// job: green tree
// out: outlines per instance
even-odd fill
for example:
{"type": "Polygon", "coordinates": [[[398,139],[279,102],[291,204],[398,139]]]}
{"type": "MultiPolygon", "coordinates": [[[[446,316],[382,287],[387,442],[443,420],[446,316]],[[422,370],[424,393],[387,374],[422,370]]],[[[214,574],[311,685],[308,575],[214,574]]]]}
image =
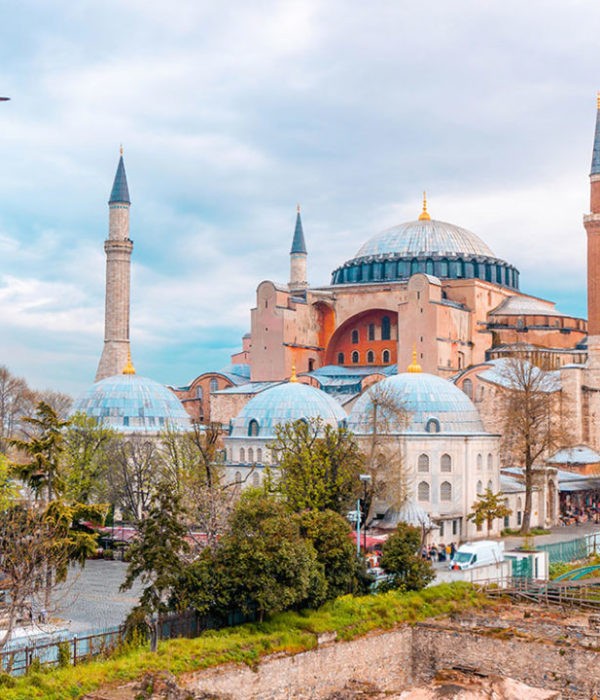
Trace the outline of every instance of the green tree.
{"type": "Polygon", "coordinates": [[[229,532],[223,537],[217,550],[217,558],[222,568],[226,569],[225,594],[231,609],[240,609],[244,614],[256,612],[262,622],[265,615],[300,606],[308,601],[316,605],[324,601],[326,594],[326,583],[322,568],[318,563],[316,551],[310,542],[302,537],[298,520],[292,516],[284,503],[260,491],[248,489],[241,496],[232,513],[229,532]]]}
{"type": "Polygon", "coordinates": [[[109,446],[111,442],[120,439],[113,430],[98,423],[95,418],[79,413],[71,417],[64,435],[64,447],[63,462],[65,466],[65,493],[67,500],[82,503],[109,501],[107,474],[110,465],[109,454],[109,446]]]}
{"type": "Polygon", "coordinates": [[[18,488],[13,477],[12,471],[8,461],[4,455],[0,452],[0,512],[5,510],[14,503],[18,496],[18,488]]]}
{"type": "Polygon", "coordinates": [[[321,419],[302,420],[277,425],[275,441],[269,446],[276,456],[278,467],[271,481],[292,510],[298,512],[308,509],[329,510],[344,514],[352,504],[360,484],[358,477],[364,465],[364,458],[352,434],[345,428],[325,425],[321,419]]]}
{"type": "Polygon", "coordinates": [[[37,404],[35,415],[23,418],[27,435],[25,439],[11,439],[10,444],[26,459],[13,462],[13,469],[18,478],[28,485],[39,499],[46,505],[52,501],[56,495],[62,495],[64,491],[63,471],[61,467],[64,448],[64,428],[69,425],[69,421],[61,420],[54,409],[48,404],[42,401],[37,404]]]}
{"type": "Polygon", "coordinates": [[[187,529],[184,523],[184,515],[179,494],[168,481],[164,481],[158,484],[151,506],[145,518],[139,522],[138,536],[129,549],[129,562],[125,579],[120,590],[129,590],[138,577],[144,585],[138,607],[148,614],[165,612],[169,607],[169,600],[177,583],[189,549],[189,545],[186,539],[187,529]]]}
{"type": "Polygon", "coordinates": [[[487,526],[488,536],[489,536],[495,519],[503,518],[512,515],[512,510],[505,504],[505,497],[502,492],[494,493],[491,489],[487,488],[484,493],[472,505],[472,512],[467,515],[467,519],[475,523],[478,528],[485,522],[487,526]]]}
{"type": "Polygon", "coordinates": [[[436,577],[431,563],[419,557],[419,550],[421,543],[421,528],[411,526],[405,523],[399,523],[396,529],[384,543],[380,562],[381,566],[389,576],[389,579],[382,584],[381,589],[398,588],[404,590],[420,590],[436,577]]]}
{"type": "Polygon", "coordinates": [[[358,576],[356,550],[354,543],[350,537],[351,527],[345,518],[331,510],[320,511],[316,510],[306,510],[298,515],[301,535],[312,544],[316,552],[317,560],[322,567],[327,586],[326,599],[332,599],[345,594],[358,592],[358,576]]]}

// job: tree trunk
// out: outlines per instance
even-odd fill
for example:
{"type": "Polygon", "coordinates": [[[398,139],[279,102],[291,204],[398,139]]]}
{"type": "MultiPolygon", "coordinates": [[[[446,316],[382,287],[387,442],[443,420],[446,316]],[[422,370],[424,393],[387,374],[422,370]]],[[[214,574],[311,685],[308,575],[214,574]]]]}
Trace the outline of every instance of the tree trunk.
{"type": "Polygon", "coordinates": [[[525,464],[525,502],[523,514],[523,518],[520,531],[520,535],[527,535],[530,530],[531,515],[532,507],[533,466],[530,464],[525,464]]]}

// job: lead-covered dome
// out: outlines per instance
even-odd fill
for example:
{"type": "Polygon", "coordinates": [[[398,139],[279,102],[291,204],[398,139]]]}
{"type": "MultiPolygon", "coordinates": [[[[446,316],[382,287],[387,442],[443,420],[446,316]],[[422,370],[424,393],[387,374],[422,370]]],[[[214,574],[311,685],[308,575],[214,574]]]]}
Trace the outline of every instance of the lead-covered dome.
{"type": "Polygon", "coordinates": [[[457,386],[445,379],[434,375],[418,372],[408,372],[389,377],[374,385],[358,399],[349,416],[348,427],[357,434],[371,434],[373,430],[374,402],[378,403],[378,413],[377,424],[380,431],[382,423],[388,425],[387,430],[392,433],[432,433],[455,434],[480,434],[485,432],[480,416],[474,404],[457,386]],[[394,411],[385,408],[385,403],[403,408],[405,412],[404,420],[398,418],[394,411]]]}
{"type": "Polygon", "coordinates": [[[429,274],[444,279],[476,278],[518,290],[519,273],[513,266],[497,258],[489,246],[474,233],[466,229],[450,223],[431,219],[425,208],[418,220],[407,222],[387,229],[371,238],[362,245],[354,257],[335,270],[332,275],[332,285],[383,282],[405,280],[419,272],[429,274]]]}
{"type": "Polygon", "coordinates": [[[405,256],[411,256],[435,253],[441,255],[464,254],[494,258],[495,254],[478,236],[470,231],[450,223],[430,219],[407,222],[387,229],[371,238],[363,244],[356,254],[355,258],[371,256],[394,254],[405,256]]]}
{"type": "Polygon", "coordinates": [[[348,416],[336,400],[318,388],[297,382],[292,381],[265,390],[251,399],[232,422],[231,437],[239,437],[256,436],[262,438],[274,438],[276,425],[299,420],[308,420],[320,418],[326,423],[335,427],[345,423],[348,416]]]}
{"type": "Polygon", "coordinates": [[[71,413],[80,412],[95,418],[105,426],[126,433],[154,433],[166,430],[188,430],[190,426],[189,416],[176,396],[166,387],[151,379],[134,374],[121,374],[106,378],[92,385],[75,402],[71,413]]]}

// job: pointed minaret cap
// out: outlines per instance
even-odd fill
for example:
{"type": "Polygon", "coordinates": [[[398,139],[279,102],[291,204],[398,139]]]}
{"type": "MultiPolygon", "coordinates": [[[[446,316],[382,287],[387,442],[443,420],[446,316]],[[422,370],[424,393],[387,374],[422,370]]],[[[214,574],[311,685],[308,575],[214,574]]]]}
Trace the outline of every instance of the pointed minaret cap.
{"type": "Polygon", "coordinates": [[[427,211],[427,202],[426,193],[424,190],[423,195],[423,208],[421,213],[418,218],[420,220],[431,220],[431,218],[428,212],[427,211]]]}
{"type": "Polygon", "coordinates": [[[128,375],[132,375],[136,374],[135,368],[134,367],[132,363],[131,354],[130,350],[128,350],[128,355],[127,362],[123,370],[122,369],[122,374],[128,375]]]}
{"type": "Polygon", "coordinates": [[[307,254],[306,244],[305,242],[300,212],[300,206],[298,203],[297,208],[297,214],[294,235],[290,254],[307,254]]]}
{"type": "Polygon", "coordinates": [[[109,204],[119,203],[130,204],[130,200],[126,175],[123,157],[123,148],[121,144],[120,149],[120,157],[110,197],[109,204]]]}
{"type": "Polygon", "coordinates": [[[411,364],[407,368],[407,373],[421,373],[423,368],[418,364],[417,359],[417,355],[416,344],[413,348],[412,356],[412,360],[411,364]]]}

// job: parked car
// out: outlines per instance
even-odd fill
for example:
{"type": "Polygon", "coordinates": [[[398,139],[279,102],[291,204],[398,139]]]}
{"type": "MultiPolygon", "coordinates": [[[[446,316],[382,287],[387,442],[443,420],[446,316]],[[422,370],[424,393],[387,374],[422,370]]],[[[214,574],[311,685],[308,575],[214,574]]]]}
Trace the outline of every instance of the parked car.
{"type": "Polygon", "coordinates": [[[474,542],[468,542],[462,545],[457,549],[448,565],[450,569],[461,570],[502,562],[504,559],[504,543],[488,540],[474,542]]]}

